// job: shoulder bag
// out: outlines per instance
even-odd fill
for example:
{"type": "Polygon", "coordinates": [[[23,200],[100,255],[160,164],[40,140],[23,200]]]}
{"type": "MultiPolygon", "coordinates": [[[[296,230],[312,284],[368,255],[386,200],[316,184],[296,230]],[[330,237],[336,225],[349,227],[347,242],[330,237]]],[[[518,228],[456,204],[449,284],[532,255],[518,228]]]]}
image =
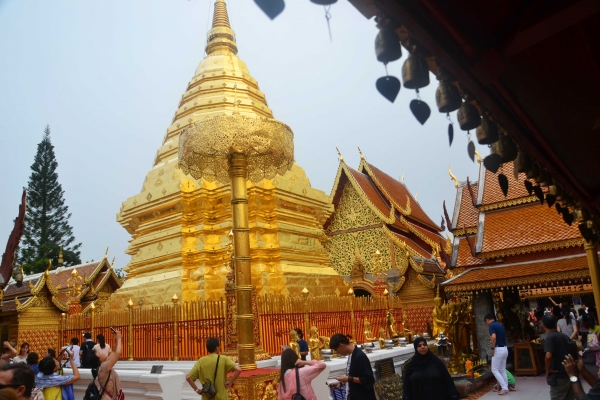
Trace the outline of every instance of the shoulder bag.
{"type": "Polygon", "coordinates": [[[295,367],[296,381],[296,393],[292,395],[291,400],[306,400],[306,398],[300,394],[300,386],[299,371],[298,367],[295,367]]]}
{"type": "Polygon", "coordinates": [[[215,369],[213,381],[208,380],[204,383],[202,383],[202,393],[208,397],[210,399],[214,398],[215,397],[217,392],[216,385],[216,380],[219,362],[220,356],[220,354],[217,359],[217,361],[215,369]]]}

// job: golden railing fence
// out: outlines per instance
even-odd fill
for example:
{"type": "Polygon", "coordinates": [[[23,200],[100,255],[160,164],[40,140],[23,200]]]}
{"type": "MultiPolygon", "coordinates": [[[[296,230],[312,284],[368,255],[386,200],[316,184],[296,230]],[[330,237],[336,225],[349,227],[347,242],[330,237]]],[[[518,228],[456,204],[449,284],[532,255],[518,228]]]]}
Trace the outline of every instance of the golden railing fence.
{"type": "MultiPolygon", "coordinates": [[[[223,344],[225,337],[227,303],[224,297],[215,301],[201,301],[179,303],[175,297],[173,303],[155,307],[138,308],[130,304],[129,309],[120,311],[108,311],[62,316],[61,325],[61,347],[67,344],[73,336],[83,340],[83,333],[92,332],[94,341],[97,334],[102,333],[110,347],[115,348],[114,336],[110,331],[110,326],[122,332],[123,342],[121,360],[195,360],[207,354],[205,343],[208,338],[216,336],[223,344]]],[[[307,296],[299,297],[268,294],[256,296],[263,349],[273,356],[281,354],[281,346],[289,343],[290,329],[301,328],[307,340],[310,335],[310,327],[317,326],[320,336],[331,336],[336,333],[351,334],[359,344],[365,342],[364,319],[370,320],[373,335],[377,337],[380,327],[386,328],[386,311],[392,310],[398,330],[402,330],[402,312],[400,300],[396,297],[307,296]]]]}

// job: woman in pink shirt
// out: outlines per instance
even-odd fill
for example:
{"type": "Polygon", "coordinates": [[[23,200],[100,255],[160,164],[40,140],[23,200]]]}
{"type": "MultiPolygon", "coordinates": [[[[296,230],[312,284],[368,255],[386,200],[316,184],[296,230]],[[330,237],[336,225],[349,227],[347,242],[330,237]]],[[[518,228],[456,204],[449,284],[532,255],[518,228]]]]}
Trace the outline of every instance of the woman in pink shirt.
{"type": "Polygon", "coordinates": [[[318,400],[311,386],[312,380],[316,377],[326,368],[326,364],[322,362],[314,360],[308,361],[302,361],[292,349],[285,349],[281,356],[281,369],[280,382],[277,391],[279,400],[290,400],[294,394],[299,393],[307,400],[318,400]],[[300,388],[297,388],[296,377],[296,369],[298,369],[299,376],[300,388]]]}

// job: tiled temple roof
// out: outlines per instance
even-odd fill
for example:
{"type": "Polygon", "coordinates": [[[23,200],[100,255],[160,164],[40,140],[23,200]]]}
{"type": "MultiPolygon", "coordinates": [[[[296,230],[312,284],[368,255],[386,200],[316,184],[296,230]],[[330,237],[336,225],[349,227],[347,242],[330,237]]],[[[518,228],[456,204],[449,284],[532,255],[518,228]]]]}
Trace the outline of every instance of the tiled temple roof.
{"type": "Polygon", "coordinates": [[[530,247],[534,245],[548,244],[550,248],[566,247],[562,243],[571,239],[582,239],[579,231],[575,224],[568,226],[554,208],[549,208],[538,203],[529,204],[486,212],[483,228],[483,239],[481,253],[495,252],[505,250],[530,247]],[[551,246],[551,242],[557,245],[551,246]]]}
{"type": "Polygon", "coordinates": [[[409,191],[405,184],[393,178],[373,165],[365,162],[366,166],[368,166],[368,172],[372,172],[375,178],[375,184],[378,185],[379,189],[387,193],[391,198],[391,200],[401,208],[406,208],[407,204],[407,195],[410,199],[410,203],[411,213],[407,218],[418,222],[434,230],[439,232],[440,227],[432,221],[409,191]]]}
{"type": "Polygon", "coordinates": [[[589,277],[589,270],[586,255],[576,255],[538,261],[496,266],[488,266],[471,268],[447,281],[442,284],[446,290],[455,291],[473,290],[489,288],[497,288],[527,284],[540,284],[568,279],[585,279],[589,277]]]}

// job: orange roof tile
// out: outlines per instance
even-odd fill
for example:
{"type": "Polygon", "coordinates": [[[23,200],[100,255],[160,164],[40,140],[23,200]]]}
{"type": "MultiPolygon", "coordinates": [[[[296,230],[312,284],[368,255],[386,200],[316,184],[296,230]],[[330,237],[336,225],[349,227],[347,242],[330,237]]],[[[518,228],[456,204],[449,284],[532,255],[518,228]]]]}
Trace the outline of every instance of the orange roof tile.
{"type": "Polygon", "coordinates": [[[577,255],[579,256],[569,256],[557,259],[553,259],[541,260],[536,262],[515,264],[511,265],[478,267],[470,269],[459,275],[447,281],[442,285],[450,289],[454,287],[458,290],[473,290],[477,288],[486,288],[517,285],[525,283],[541,283],[561,279],[565,279],[585,277],[589,276],[589,270],[586,256],[577,255]],[[458,288],[460,284],[463,288],[458,288]]]}
{"type": "Polygon", "coordinates": [[[411,199],[410,203],[411,213],[407,218],[413,219],[438,231],[440,230],[440,227],[432,221],[409,191],[405,185],[369,163],[368,164],[369,168],[373,173],[379,183],[383,186],[385,190],[393,199],[397,204],[404,208],[406,207],[406,196],[408,195],[411,199]]]}
{"type": "MultiPolygon", "coordinates": [[[[409,236],[392,231],[390,231],[395,237],[407,244],[411,248],[421,255],[423,257],[427,258],[431,256],[431,250],[427,244],[423,243],[424,244],[419,244],[409,237],[409,236]]],[[[421,242],[420,240],[417,241],[421,242]]]]}
{"type": "Polygon", "coordinates": [[[391,206],[386,203],[383,197],[377,190],[374,184],[368,176],[353,169],[348,166],[348,170],[350,171],[354,178],[370,201],[376,206],[379,211],[386,216],[390,216],[391,206]]]}
{"type": "MultiPolygon", "coordinates": [[[[434,261],[430,259],[426,259],[423,265],[423,271],[429,273],[441,274],[445,274],[444,270],[434,261]]],[[[416,260],[414,261],[420,264],[421,260],[416,260]]]]}
{"type": "MultiPolygon", "coordinates": [[[[515,180],[513,172],[513,163],[511,162],[503,165],[503,169],[494,174],[487,170],[485,172],[485,176],[484,191],[482,201],[482,205],[490,204],[518,198],[530,196],[525,188],[524,183],[526,177],[524,173],[519,173],[519,179],[515,180]],[[506,198],[503,194],[498,182],[498,175],[503,172],[508,179],[509,184],[509,188],[506,198]]],[[[482,164],[481,168],[484,168],[482,164]]]]}
{"type": "MultiPolygon", "coordinates": [[[[458,267],[465,267],[477,265],[481,264],[486,260],[478,258],[472,256],[469,246],[465,237],[459,239],[458,249],[458,253],[455,266],[458,267]]],[[[469,235],[469,240],[471,240],[472,245],[475,246],[476,237],[469,235]]]]}
{"type": "MultiPolygon", "coordinates": [[[[474,206],[473,207],[473,202],[467,186],[465,185],[462,189],[462,195],[456,229],[463,229],[463,227],[477,227],[478,223],[479,213],[478,209],[474,206]]],[[[478,184],[473,184],[475,185],[471,185],[474,196],[476,200],[477,194],[478,184]]]]}
{"type": "Polygon", "coordinates": [[[538,203],[530,204],[486,212],[483,230],[483,240],[482,253],[512,248],[516,248],[577,238],[582,237],[576,225],[568,226],[554,208],[549,208],[538,203]]]}
{"type": "Polygon", "coordinates": [[[82,278],[91,276],[96,269],[102,261],[102,260],[97,261],[79,265],[62,270],[57,272],[51,270],[50,278],[52,281],[52,283],[56,288],[59,284],[61,288],[67,288],[67,281],[71,276],[73,269],[76,269],[78,273],[82,278]]]}
{"type": "Polygon", "coordinates": [[[429,239],[434,243],[439,246],[440,240],[443,244],[445,242],[445,238],[438,233],[426,228],[420,226],[408,220],[405,221],[412,227],[429,239]]]}

